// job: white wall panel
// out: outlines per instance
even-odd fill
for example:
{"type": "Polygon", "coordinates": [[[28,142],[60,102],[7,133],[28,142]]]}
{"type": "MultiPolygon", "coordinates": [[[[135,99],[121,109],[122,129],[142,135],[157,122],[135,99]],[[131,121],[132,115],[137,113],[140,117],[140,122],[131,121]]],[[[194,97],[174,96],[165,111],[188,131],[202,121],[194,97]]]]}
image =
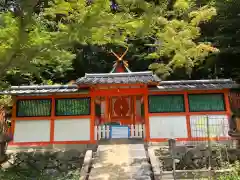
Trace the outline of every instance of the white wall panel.
{"type": "Polygon", "coordinates": [[[184,116],[151,116],[149,117],[150,127],[150,138],[187,138],[187,132],[186,117],[184,116]]]}
{"type": "Polygon", "coordinates": [[[54,141],[85,141],[90,140],[90,119],[88,118],[84,118],[82,119],[73,119],[55,120],[54,123],[54,141]]]}
{"type": "Polygon", "coordinates": [[[45,142],[50,141],[50,120],[17,120],[15,121],[14,138],[14,142],[45,142]]]}
{"type": "Polygon", "coordinates": [[[195,116],[190,116],[191,131],[192,137],[208,137],[208,133],[210,137],[228,137],[228,130],[229,128],[228,123],[228,119],[227,115],[193,115],[195,116]],[[207,120],[208,117],[208,122],[207,120]],[[209,126],[209,131],[208,129],[209,126]]]}

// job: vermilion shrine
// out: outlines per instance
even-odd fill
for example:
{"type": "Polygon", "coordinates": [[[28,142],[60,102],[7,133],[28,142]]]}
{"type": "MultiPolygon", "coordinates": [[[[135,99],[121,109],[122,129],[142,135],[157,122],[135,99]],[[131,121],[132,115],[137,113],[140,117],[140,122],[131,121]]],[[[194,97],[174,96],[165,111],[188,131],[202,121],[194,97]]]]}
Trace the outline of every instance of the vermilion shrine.
{"type": "Polygon", "coordinates": [[[117,58],[112,70],[110,73],[93,74],[85,74],[85,76],[78,79],[71,85],[48,85],[14,86],[1,93],[12,95],[14,102],[12,114],[12,125],[11,130],[14,136],[13,144],[19,145],[40,144],[38,145],[51,144],[82,144],[95,143],[99,140],[103,139],[120,138],[141,138],[147,141],[163,142],[170,138],[175,138],[179,141],[185,141],[185,142],[206,140],[207,136],[205,123],[207,118],[210,125],[214,126],[211,131],[212,139],[223,140],[228,138],[228,117],[231,113],[230,105],[228,96],[230,88],[236,83],[228,79],[202,80],[170,81],[162,81],[150,71],[140,72],[131,72],[128,67],[128,63],[123,58],[127,51],[121,56],[113,53],[117,58]]]}

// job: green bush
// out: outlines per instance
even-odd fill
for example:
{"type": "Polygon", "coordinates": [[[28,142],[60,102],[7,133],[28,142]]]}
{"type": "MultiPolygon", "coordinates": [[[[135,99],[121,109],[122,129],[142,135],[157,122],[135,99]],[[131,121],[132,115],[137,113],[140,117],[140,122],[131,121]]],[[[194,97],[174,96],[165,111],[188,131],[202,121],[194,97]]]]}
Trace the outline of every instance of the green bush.
{"type": "Polygon", "coordinates": [[[24,170],[20,168],[11,168],[7,170],[0,170],[0,180],[38,180],[79,180],[80,176],[80,174],[79,170],[71,171],[67,173],[62,173],[56,176],[55,175],[53,176],[44,174],[41,172],[37,171],[34,169],[26,169],[24,170]]]}
{"type": "Polygon", "coordinates": [[[217,179],[219,180],[240,180],[240,174],[239,176],[240,170],[240,163],[238,162],[236,162],[231,168],[234,170],[230,173],[226,175],[222,175],[222,176],[217,179]]]}

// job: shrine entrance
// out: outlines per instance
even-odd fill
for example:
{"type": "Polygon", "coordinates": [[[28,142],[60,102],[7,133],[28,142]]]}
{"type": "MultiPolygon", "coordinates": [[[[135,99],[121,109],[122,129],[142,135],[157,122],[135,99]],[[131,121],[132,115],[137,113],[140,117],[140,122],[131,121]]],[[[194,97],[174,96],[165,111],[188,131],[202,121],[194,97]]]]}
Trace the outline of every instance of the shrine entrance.
{"type": "Polygon", "coordinates": [[[144,98],[143,94],[139,95],[126,95],[120,91],[118,94],[114,94],[109,96],[96,96],[95,99],[95,140],[106,139],[112,139],[133,138],[139,138],[144,139],[145,124],[144,103],[144,98]],[[120,94],[124,94],[121,97],[120,94]]]}
{"type": "Polygon", "coordinates": [[[110,108],[109,110],[110,118],[111,122],[119,122],[119,124],[124,125],[132,124],[134,123],[133,121],[135,112],[134,111],[134,100],[133,96],[121,96],[119,97],[113,97],[109,99],[110,108]]]}
{"type": "Polygon", "coordinates": [[[144,123],[144,109],[143,98],[140,96],[113,96],[109,97],[102,97],[96,98],[95,103],[95,113],[98,120],[94,123],[98,125],[101,124],[111,124],[126,125],[139,124],[144,123]]]}

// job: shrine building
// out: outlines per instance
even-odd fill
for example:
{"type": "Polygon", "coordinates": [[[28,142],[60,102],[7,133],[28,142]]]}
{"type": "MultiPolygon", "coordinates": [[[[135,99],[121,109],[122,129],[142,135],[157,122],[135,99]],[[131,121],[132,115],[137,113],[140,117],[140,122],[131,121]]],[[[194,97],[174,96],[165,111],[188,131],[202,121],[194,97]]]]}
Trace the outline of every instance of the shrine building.
{"type": "Polygon", "coordinates": [[[133,138],[139,138],[149,142],[165,142],[170,138],[174,138],[178,141],[190,142],[193,141],[205,141],[210,132],[211,139],[224,140],[228,138],[228,117],[231,113],[229,98],[229,90],[236,84],[232,80],[226,79],[202,80],[163,81],[150,71],[138,72],[131,72],[126,61],[122,60],[125,54],[120,57],[115,54],[118,59],[115,63],[110,73],[98,73],[86,74],[78,79],[73,84],[65,85],[43,85],[13,86],[9,89],[0,93],[11,95],[14,102],[12,112],[12,120],[11,131],[13,134],[13,140],[12,145],[38,145],[61,144],[93,144],[102,139],[133,138]],[[207,134],[206,122],[211,127],[207,134]]]}

